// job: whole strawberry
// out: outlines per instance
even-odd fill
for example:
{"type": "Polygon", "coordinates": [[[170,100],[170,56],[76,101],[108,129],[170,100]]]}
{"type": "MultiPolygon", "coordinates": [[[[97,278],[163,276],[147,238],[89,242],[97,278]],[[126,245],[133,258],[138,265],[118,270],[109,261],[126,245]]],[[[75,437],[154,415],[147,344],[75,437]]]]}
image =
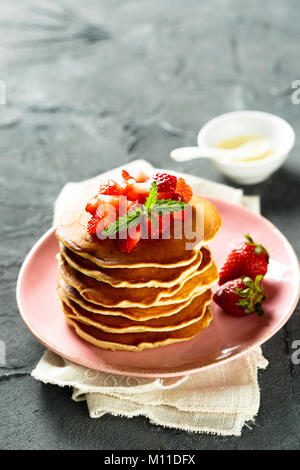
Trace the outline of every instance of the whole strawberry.
{"type": "Polygon", "coordinates": [[[219,273],[219,285],[221,285],[232,279],[236,279],[243,276],[247,276],[254,280],[259,275],[263,276],[267,273],[269,259],[269,255],[266,249],[262,245],[255,243],[248,233],[245,237],[247,241],[243,242],[240,246],[232,251],[227,258],[219,273]]]}
{"type": "Polygon", "coordinates": [[[255,313],[261,317],[264,313],[261,304],[265,298],[264,290],[260,283],[263,277],[262,275],[258,275],[255,279],[255,281],[248,277],[242,277],[242,278],[229,281],[220,287],[218,289],[214,295],[213,300],[227,313],[233,316],[237,316],[239,317],[255,313]]]}

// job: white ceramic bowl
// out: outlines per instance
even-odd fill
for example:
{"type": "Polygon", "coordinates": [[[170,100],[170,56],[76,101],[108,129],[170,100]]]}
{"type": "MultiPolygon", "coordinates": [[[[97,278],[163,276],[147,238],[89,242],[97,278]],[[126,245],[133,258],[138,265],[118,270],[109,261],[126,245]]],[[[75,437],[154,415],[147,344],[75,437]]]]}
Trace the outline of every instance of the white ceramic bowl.
{"type": "Polygon", "coordinates": [[[274,115],[258,111],[240,111],[223,114],[213,119],[203,126],[198,135],[197,141],[200,147],[216,147],[220,142],[234,137],[243,136],[261,136],[269,139],[274,150],[272,154],[264,159],[245,162],[212,160],[213,164],[225,175],[234,181],[241,184],[252,184],[259,183],[265,180],[281,166],[288,156],[295,143],[295,133],[291,126],[284,120],[274,115]]]}

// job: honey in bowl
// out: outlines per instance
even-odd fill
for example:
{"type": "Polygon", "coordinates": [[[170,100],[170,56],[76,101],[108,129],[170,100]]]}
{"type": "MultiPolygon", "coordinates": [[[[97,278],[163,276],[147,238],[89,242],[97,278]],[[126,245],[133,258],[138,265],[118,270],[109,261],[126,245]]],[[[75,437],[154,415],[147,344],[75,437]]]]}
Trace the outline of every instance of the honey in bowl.
{"type": "MultiPolygon", "coordinates": [[[[251,135],[253,136],[239,136],[228,139],[222,141],[216,146],[217,148],[229,150],[230,149],[235,149],[241,146],[247,142],[252,140],[263,139],[263,137],[259,136],[251,135]]],[[[273,152],[272,148],[266,152],[260,155],[256,156],[252,158],[238,160],[237,158],[236,161],[254,161],[263,159],[271,155],[273,152]]]]}

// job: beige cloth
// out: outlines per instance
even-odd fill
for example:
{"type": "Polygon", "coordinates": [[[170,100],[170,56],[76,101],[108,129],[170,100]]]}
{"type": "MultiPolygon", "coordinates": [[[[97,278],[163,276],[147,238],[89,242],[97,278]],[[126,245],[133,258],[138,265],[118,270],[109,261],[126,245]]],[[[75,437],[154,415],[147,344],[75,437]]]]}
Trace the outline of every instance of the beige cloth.
{"type": "MultiPolygon", "coordinates": [[[[45,353],[32,373],[33,377],[41,382],[73,387],[73,401],[87,401],[90,416],[94,418],[110,413],[114,415],[130,417],[141,415],[148,417],[153,423],[173,428],[224,435],[239,435],[246,422],[253,421],[259,409],[260,397],[257,375],[258,368],[266,368],[268,362],[263,356],[259,347],[242,356],[229,362],[189,376],[173,378],[155,379],[113,375],[82,367],[62,358],[50,351],[45,353]]],[[[236,204],[242,205],[255,212],[260,212],[258,196],[245,197],[242,190],[218,184],[192,175],[189,179],[195,192],[220,198],[236,204]]],[[[55,204],[54,223],[76,190],[78,192],[92,180],[79,183],[69,183],[64,187],[55,204]]],[[[139,160],[122,167],[132,171],[142,168],[152,172],[153,168],[146,162],[139,160]]],[[[120,170],[117,169],[96,178],[102,181],[120,170]]]]}

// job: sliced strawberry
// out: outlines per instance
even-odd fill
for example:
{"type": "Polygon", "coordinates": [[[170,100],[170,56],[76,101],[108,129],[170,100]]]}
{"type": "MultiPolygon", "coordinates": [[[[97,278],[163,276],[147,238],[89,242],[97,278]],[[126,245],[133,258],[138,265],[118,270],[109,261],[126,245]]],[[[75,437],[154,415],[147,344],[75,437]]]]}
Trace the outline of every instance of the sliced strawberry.
{"type": "Polygon", "coordinates": [[[121,216],[132,210],[138,205],[138,201],[132,200],[127,199],[127,197],[123,197],[125,198],[122,198],[122,202],[120,206],[120,209],[119,216],[121,216]]]}
{"type": "MultiPolygon", "coordinates": [[[[100,204],[99,204],[96,215],[102,220],[98,223],[97,230],[97,235],[99,239],[108,238],[106,234],[102,233],[108,226],[116,221],[120,217],[127,213],[128,211],[133,210],[137,203],[136,201],[128,201],[126,197],[119,197],[119,198],[107,196],[101,196],[100,204]]],[[[110,238],[116,238],[115,234],[110,236],[110,238]]]]}
{"type": "Polygon", "coordinates": [[[120,238],[118,240],[118,245],[121,252],[126,252],[128,253],[132,251],[139,241],[141,237],[141,227],[139,226],[132,230],[132,229],[128,232],[127,230],[126,234],[126,238],[121,238],[121,236],[124,237],[124,233],[120,234],[120,238]]]}
{"type": "Polygon", "coordinates": [[[129,183],[136,182],[135,178],[130,175],[129,172],[123,169],[122,172],[122,177],[125,182],[131,182],[129,183]]]}
{"type": "Polygon", "coordinates": [[[103,217],[100,217],[96,215],[94,215],[89,221],[87,225],[87,230],[90,235],[94,235],[97,233],[98,229],[98,224],[100,224],[103,219],[103,217]]]}
{"type": "Polygon", "coordinates": [[[168,229],[169,229],[172,218],[172,214],[160,215],[156,213],[152,213],[151,216],[147,216],[143,219],[142,226],[142,238],[145,239],[152,239],[150,238],[156,239],[160,238],[163,234],[167,233],[168,229]]]}
{"type": "Polygon", "coordinates": [[[103,195],[99,195],[99,204],[96,213],[99,216],[103,219],[99,227],[98,225],[97,235],[98,234],[103,231],[107,226],[116,221],[119,216],[120,212],[125,212],[127,208],[127,203],[126,198],[122,197],[103,195]]]}
{"type": "Polygon", "coordinates": [[[126,181],[131,178],[130,174],[128,173],[129,172],[123,169],[122,172],[122,178],[126,181]]]}
{"type": "Polygon", "coordinates": [[[85,210],[93,215],[95,215],[97,211],[98,207],[102,206],[104,203],[105,205],[109,204],[113,205],[117,210],[119,205],[120,199],[119,194],[115,195],[110,195],[102,193],[99,193],[91,198],[87,204],[85,208],[85,210]]]}
{"type": "Polygon", "coordinates": [[[125,210],[127,209],[127,205],[126,198],[116,196],[112,196],[100,194],[100,195],[95,196],[90,200],[86,206],[85,210],[93,215],[93,216],[88,225],[88,233],[93,234],[97,233],[99,237],[99,235],[109,224],[113,222],[118,218],[120,209],[122,208],[123,201],[125,201],[125,210]]]}
{"type": "Polygon", "coordinates": [[[150,182],[136,183],[136,182],[132,184],[128,184],[126,188],[126,195],[128,199],[134,201],[138,200],[140,203],[144,203],[147,198],[148,197],[151,185],[150,182]]]}
{"type": "Polygon", "coordinates": [[[163,199],[167,200],[168,199],[178,200],[178,195],[177,195],[173,192],[158,192],[157,196],[159,200],[163,199]]]}
{"type": "Polygon", "coordinates": [[[124,198],[116,196],[102,195],[98,195],[98,205],[96,211],[96,215],[101,216],[106,216],[109,214],[107,213],[113,214],[115,218],[118,217],[120,209],[122,206],[122,202],[124,198]]]}
{"type": "Polygon", "coordinates": [[[115,196],[119,195],[123,195],[124,190],[123,190],[122,186],[113,180],[109,180],[108,183],[100,185],[99,192],[99,194],[108,195],[115,195],[115,196]]]}
{"type": "Polygon", "coordinates": [[[145,182],[150,179],[149,175],[148,175],[142,171],[140,171],[135,178],[135,179],[137,183],[141,183],[145,182]]]}
{"type": "Polygon", "coordinates": [[[98,207],[99,205],[99,198],[97,194],[96,196],[94,196],[90,199],[85,208],[85,210],[93,215],[95,215],[98,207]]]}
{"type": "Polygon", "coordinates": [[[174,192],[176,188],[177,178],[176,176],[168,174],[169,173],[157,173],[153,176],[153,180],[156,181],[157,185],[158,192],[174,192]]]}
{"type": "Polygon", "coordinates": [[[184,201],[187,203],[189,202],[193,195],[193,193],[191,187],[187,184],[183,178],[178,178],[176,186],[176,192],[182,199],[184,201]]]}

